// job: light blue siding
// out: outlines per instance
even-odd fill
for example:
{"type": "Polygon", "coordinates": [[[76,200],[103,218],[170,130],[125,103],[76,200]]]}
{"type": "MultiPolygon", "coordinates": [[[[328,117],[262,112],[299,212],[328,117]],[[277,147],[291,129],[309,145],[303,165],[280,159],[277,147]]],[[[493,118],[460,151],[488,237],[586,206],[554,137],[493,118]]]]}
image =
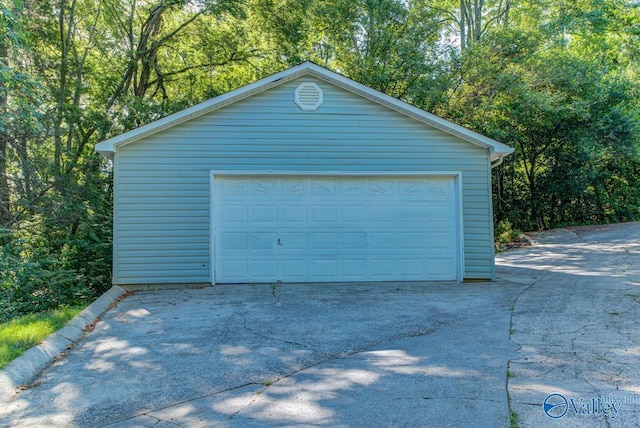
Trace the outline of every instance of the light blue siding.
{"type": "Polygon", "coordinates": [[[120,148],[116,152],[114,220],[114,284],[206,283],[211,281],[209,174],[210,170],[274,170],[308,172],[336,171],[345,172],[361,171],[462,172],[464,243],[464,278],[491,278],[493,274],[493,246],[491,224],[489,152],[484,149],[321,80],[309,76],[294,80],[120,148]],[[324,103],[317,111],[301,111],[293,101],[294,88],[302,81],[314,81],[324,90],[324,103]]]}

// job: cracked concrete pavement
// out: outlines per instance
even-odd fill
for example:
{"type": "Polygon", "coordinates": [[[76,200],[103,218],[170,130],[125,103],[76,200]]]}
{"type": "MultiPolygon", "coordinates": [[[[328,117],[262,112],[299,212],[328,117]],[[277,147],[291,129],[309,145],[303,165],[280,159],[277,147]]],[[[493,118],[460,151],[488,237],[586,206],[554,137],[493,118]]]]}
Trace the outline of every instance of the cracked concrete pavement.
{"type": "MultiPolygon", "coordinates": [[[[607,227],[566,229],[536,235],[538,245],[498,255],[498,280],[491,283],[430,283],[239,285],[135,293],[104,314],[93,331],[0,409],[0,426],[303,426],[509,426],[510,416],[517,415],[519,426],[637,426],[640,421],[640,402],[619,404],[615,415],[583,411],[593,397],[640,397],[638,306],[640,302],[640,223],[607,227]],[[567,399],[567,414],[554,420],[544,413],[542,402],[553,392],[567,399]],[[576,415],[570,403],[574,403],[581,412],[576,415]]],[[[555,416],[562,408],[562,403],[548,411],[555,416]]]]}
{"type": "Polygon", "coordinates": [[[519,426],[603,427],[636,427],[640,425],[640,279],[640,222],[616,225],[580,227],[550,231],[536,234],[536,246],[503,254],[498,259],[501,279],[527,285],[514,300],[511,340],[519,346],[518,356],[509,362],[508,387],[511,409],[519,416],[519,426]],[[541,404],[550,394],[560,394],[564,400],[557,396],[550,403],[560,405],[548,412],[557,419],[550,419],[541,409],[541,404]]]}

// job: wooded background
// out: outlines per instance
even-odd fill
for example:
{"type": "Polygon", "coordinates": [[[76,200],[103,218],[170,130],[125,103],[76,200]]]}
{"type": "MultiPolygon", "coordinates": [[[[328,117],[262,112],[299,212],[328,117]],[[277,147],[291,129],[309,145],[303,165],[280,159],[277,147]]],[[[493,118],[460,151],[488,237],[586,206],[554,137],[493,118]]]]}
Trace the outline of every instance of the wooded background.
{"type": "Polygon", "coordinates": [[[493,171],[495,218],[499,231],[544,229],[567,225],[628,221],[640,219],[640,79],[640,1],[625,0],[41,0],[0,0],[0,322],[18,314],[91,298],[109,286],[111,259],[111,166],[93,150],[93,144],[309,59],[348,77],[507,144],[517,150],[493,171]]]}

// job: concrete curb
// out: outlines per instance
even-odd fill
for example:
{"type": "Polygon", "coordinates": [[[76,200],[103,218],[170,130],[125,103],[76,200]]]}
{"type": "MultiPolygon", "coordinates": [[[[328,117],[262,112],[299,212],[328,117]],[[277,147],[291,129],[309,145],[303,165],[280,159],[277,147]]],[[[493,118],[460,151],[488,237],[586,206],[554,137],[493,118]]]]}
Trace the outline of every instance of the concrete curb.
{"type": "Polygon", "coordinates": [[[28,350],[0,370],[0,402],[7,402],[16,396],[16,390],[20,385],[24,385],[34,380],[37,375],[54,361],[59,354],[75,344],[82,338],[85,328],[92,323],[108,309],[108,307],[127,292],[119,286],[114,286],[106,292],[77,315],[62,328],[51,335],[38,345],[28,350]]]}

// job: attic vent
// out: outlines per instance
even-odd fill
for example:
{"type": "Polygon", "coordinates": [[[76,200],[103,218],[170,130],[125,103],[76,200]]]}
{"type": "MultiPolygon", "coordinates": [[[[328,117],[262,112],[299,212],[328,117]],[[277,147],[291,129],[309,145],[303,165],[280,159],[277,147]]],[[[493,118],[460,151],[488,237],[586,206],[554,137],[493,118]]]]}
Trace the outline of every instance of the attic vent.
{"type": "Polygon", "coordinates": [[[294,100],[300,109],[307,111],[315,111],[323,104],[323,91],[318,85],[312,82],[303,82],[294,90],[294,100]]]}

